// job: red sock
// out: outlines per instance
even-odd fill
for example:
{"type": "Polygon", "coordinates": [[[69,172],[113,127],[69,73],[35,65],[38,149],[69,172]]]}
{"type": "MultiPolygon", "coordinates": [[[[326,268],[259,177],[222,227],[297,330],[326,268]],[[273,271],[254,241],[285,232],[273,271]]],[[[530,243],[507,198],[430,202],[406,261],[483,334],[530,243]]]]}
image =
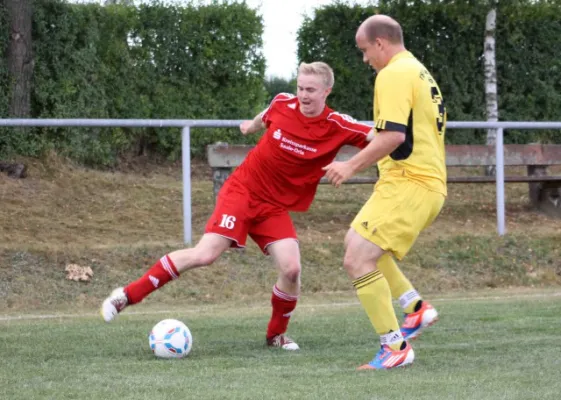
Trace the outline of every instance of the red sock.
{"type": "Polygon", "coordinates": [[[295,309],[298,298],[299,297],[282,292],[275,284],[271,298],[272,310],[272,314],[267,331],[267,338],[272,338],[272,337],[286,332],[292,311],[295,309]]]}
{"type": "Polygon", "coordinates": [[[134,304],[141,301],[152,292],[160,288],[170,281],[179,277],[179,274],[171,259],[166,255],[159,260],[139,279],[131,283],[124,288],[129,304],[134,304]]]}

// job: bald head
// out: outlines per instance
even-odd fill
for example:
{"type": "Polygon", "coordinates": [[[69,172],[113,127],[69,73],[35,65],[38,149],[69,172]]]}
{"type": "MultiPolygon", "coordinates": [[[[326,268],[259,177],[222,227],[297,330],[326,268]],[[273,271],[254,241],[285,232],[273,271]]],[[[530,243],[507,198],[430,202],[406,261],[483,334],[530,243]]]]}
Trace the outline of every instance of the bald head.
{"type": "Polygon", "coordinates": [[[403,45],[403,33],[400,24],[389,16],[379,14],[367,18],[359,27],[355,36],[363,35],[369,43],[373,43],[378,38],[387,40],[390,44],[399,45],[403,45]]]}
{"type": "Polygon", "coordinates": [[[386,15],[374,15],[365,20],[359,27],[356,33],[355,38],[357,46],[361,51],[363,56],[363,61],[368,64],[378,72],[386,66],[396,54],[406,50],[403,41],[403,35],[401,27],[398,22],[386,15]]]}

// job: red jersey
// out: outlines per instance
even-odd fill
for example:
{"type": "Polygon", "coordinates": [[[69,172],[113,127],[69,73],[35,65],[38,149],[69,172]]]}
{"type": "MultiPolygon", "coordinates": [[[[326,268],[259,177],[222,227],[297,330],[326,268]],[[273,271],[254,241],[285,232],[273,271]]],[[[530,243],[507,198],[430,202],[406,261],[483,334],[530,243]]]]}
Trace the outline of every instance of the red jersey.
{"type": "Polygon", "coordinates": [[[322,168],[331,163],[342,146],[352,145],[363,149],[368,143],[367,136],[372,129],[370,126],[360,123],[348,116],[335,112],[326,106],[322,113],[316,117],[310,118],[300,113],[298,97],[284,93],[276,96],[263,114],[262,119],[267,128],[262,137],[243,162],[230,177],[242,184],[261,199],[293,211],[306,211],[312,203],[320,180],[325,173],[322,168]]]}

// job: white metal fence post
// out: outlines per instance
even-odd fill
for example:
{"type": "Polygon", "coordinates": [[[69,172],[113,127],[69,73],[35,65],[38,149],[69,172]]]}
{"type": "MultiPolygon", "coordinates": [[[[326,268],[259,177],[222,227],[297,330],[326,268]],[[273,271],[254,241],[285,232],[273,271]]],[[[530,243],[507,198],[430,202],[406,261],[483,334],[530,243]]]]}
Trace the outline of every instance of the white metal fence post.
{"type": "Polygon", "coordinates": [[[496,195],[497,217],[497,227],[499,236],[503,236],[505,233],[505,200],[504,177],[504,157],[503,128],[498,128],[496,136],[495,150],[496,152],[496,195]]]}
{"type": "Polygon", "coordinates": [[[182,164],[183,186],[183,212],[184,244],[191,244],[192,240],[192,226],[191,203],[191,171],[190,148],[190,126],[185,126],[182,130],[182,164]]]}

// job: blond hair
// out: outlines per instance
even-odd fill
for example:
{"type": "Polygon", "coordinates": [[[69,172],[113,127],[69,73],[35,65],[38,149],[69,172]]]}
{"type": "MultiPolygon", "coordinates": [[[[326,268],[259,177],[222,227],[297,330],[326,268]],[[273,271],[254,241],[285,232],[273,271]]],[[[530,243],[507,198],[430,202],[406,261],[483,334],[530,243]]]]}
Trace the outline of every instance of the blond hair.
{"type": "Polygon", "coordinates": [[[305,63],[304,62],[299,65],[298,74],[316,75],[321,77],[324,83],[327,88],[332,88],[334,84],[334,74],[332,68],[328,64],[323,62],[319,62],[305,63]]]}

